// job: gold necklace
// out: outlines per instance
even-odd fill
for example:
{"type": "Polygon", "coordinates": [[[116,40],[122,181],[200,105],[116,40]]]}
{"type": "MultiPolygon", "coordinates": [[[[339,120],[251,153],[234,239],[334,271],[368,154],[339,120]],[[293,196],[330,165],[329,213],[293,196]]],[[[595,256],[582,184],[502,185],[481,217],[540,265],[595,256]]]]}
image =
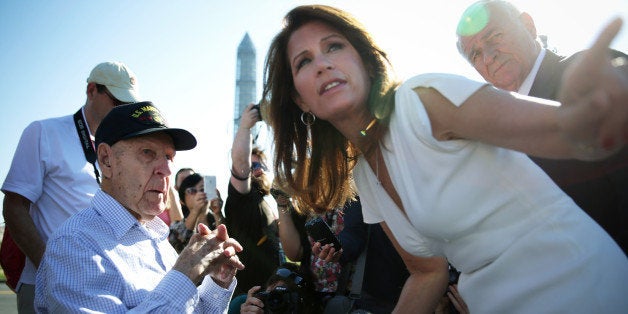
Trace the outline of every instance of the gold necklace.
{"type": "Polygon", "coordinates": [[[366,135],[367,137],[367,131],[376,123],[377,119],[378,118],[373,118],[367,126],[366,128],[360,131],[360,134],[365,137],[366,135]]]}

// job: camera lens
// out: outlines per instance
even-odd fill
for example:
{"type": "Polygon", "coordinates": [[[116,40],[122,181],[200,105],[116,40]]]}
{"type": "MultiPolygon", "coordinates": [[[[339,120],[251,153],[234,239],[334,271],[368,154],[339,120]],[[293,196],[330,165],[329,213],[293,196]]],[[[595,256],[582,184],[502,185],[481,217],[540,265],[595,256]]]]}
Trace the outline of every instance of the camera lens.
{"type": "Polygon", "coordinates": [[[264,303],[264,307],[265,313],[291,313],[291,310],[294,310],[298,299],[298,293],[292,293],[287,287],[283,286],[276,286],[273,290],[256,293],[255,297],[259,299],[264,303]]]}

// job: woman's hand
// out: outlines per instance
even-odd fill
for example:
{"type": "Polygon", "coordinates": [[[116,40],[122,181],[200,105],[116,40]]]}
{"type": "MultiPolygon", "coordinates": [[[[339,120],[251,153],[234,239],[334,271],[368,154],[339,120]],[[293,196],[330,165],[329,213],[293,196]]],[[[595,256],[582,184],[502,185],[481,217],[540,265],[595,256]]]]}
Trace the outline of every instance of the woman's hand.
{"type": "Polygon", "coordinates": [[[187,205],[190,211],[190,216],[194,215],[195,216],[206,215],[209,211],[209,202],[205,193],[197,193],[191,201],[187,205]]]}
{"type": "Polygon", "coordinates": [[[249,104],[241,115],[240,128],[247,129],[247,130],[252,128],[258,121],[262,121],[260,119],[260,114],[259,107],[256,107],[255,104],[251,103],[252,104],[249,104]]]}
{"type": "Polygon", "coordinates": [[[574,143],[575,149],[582,159],[595,159],[607,156],[621,148],[628,142],[628,60],[625,58],[609,59],[609,45],[621,28],[622,22],[619,18],[613,21],[604,29],[591,48],[583,52],[565,71],[559,96],[559,100],[562,104],[559,110],[559,126],[568,140],[574,143]]]}
{"type": "Polygon", "coordinates": [[[209,204],[206,193],[202,192],[198,192],[193,195],[186,195],[184,203],[189,209],[189,213],[185,220],[185,225],[188,230],[194,230],[198,223],[202,223],[207,224],[206,216],[209,210],[209,204]]]}
{"type": "Polygon", "coordinates": [[[222,211],[223,201],[220,195],[220,193],[217,188],[216,191],[216,195],[218,196],[214,198],[209,201],[209,207],[216,223],[216,226],[223,223],[224,218],[222,214],[222,211]]]}
{"type": "Polygon", "coordinates": [[[312,247],[312,251],[318,258],[323,260],[328,263],[331,262],[338,262],[342,254],[343,250],[341,248],[338,252],[331,244],[326,244],[322,246],[320,242],[315,242],[312,247]]]}
{"type": "Polygon", "coordinates": [[[248,290],[247,294],[247,298],[245,302],[241,306],[240,313],[254,313],[259,314],[264,313],[263,309],[264,305],[262,301],[257,298],[253,296],[253,295],[262,288],[259,286],[255,286],[248,290]]]}
{"type": "Polygon", "coordinates": [[[210,200],[210,208],[211,210],[214,215],[221,214],[222,204],[223,206],[223,201],[220,196],[219,193],[217,197],[210,200]]]}

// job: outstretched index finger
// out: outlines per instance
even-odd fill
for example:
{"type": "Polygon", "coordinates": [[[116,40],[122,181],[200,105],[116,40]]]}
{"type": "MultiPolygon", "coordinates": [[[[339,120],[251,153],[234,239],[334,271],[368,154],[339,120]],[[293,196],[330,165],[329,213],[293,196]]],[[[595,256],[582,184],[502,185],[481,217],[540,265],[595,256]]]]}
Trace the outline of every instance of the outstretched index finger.
{"type": "Polygon", "coordinates": [[[617,35],[622,26],[623,22],[621,18],[617,17],[610,22],[602,31],[595,41],[591,49],[596,52],[606,53],[610,45],[613,40],[617,35]]]}

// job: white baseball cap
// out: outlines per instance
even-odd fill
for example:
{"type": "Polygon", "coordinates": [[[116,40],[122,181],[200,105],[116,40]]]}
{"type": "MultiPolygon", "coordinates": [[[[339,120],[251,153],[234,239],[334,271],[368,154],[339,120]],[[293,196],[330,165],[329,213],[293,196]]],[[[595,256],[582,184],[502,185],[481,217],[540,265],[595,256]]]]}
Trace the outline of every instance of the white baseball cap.
{"type": "Polygon", "coordinates": [[[139,96],[137,82],[135,74],[124,64],[120,62],[104,62],[97,65],[91,72],[87,80],[88,83],[94,83],[107,86],[106,87],[116,99],[123,102],[139,102],[139,96]]]}

